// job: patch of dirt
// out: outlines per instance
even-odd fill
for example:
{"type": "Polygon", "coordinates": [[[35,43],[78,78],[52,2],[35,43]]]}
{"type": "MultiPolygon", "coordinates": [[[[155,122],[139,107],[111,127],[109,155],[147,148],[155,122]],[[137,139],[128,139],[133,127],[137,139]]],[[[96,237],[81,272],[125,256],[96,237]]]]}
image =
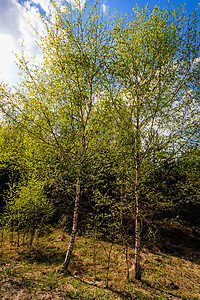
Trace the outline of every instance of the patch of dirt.
{"type": "Polygon", "coordinates": [[[50,291],[40,292],[32,290],[21,288],[16,285],[9,280],[4,278],[1,282],[0,295],[0,299],[3,300],[50,300],[63,300],[68,298],[59,295],[59,292],[56,288],[55,291],[50,291]]]}

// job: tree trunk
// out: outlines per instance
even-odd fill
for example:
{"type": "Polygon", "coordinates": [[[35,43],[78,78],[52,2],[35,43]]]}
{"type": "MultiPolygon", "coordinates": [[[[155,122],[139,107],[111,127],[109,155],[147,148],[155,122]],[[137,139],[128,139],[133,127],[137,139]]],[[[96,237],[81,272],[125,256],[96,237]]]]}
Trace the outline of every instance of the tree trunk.
{"type": "Polygon", "coordinates": [[[81,175],[81,170],[79,166],[78,173],[76,187],[75,208],[74,206],[73,224],[72,229],[70,240],[70,241],[65,259],[63,265],[65,268],[69,268],[68,267],[71,257],[74,245],[76,235],[77,231],[78,219],[79,212],[80,198],[80,193],[81,175]]]}
{"type": "Polygon", "coordinates": [[[17,235],[18,238],[17,239],[17,245],[19,248],[20,244],[20,232],[18,230],[17,235]]]}
{"type": "Polygon", "coordinates": [[[96,248],[95,239],[93,239],[93,262],[94,268],[95,280],[97,280],[97,276],[96,265],[96,248]]]}
{"type": "Polygon", "coordinates": [[[139,182],[138,177],[138,166],[137,157],[136,160],[136,182],[135,189],[136,207],[135,226],[135,279],[141,280],[141,274],[140,257],[140,253],[141,235],[141,224],[139,214],[139,191],[138,186],[139,182]]]}
{"type": "Polygon", "coordinates": [[[127,274],[127,279],[129,279],[129,269],[128,252],[128,244],[126,239],[127,239],[126,235],[124,231],[123,224],[123,214],[122,209],[123,205],[124,191],[124,171],[123,169],[122,177],[121,190],[120,195],[121,193],[120,197],[121,201],[120,218],[120,224],[121,236],[123,244],[125,247],[126,266],[127,274]]]}
{"type": "Polygon", "coordinates": [[[112,241],[109,251],[107,252],[106,248],[102,242],[102,246],[104,250],[107,257],[107,265],[106,280],[106,288],[108,288],[108,278],[110,267],[111,254],[113,246],[113,241],[112,241]]]}
{"type": "Polygon", "coordinates": [[[1,247],[2,247],[4,239],[4,228],[2,229],[1,238],[1,247]]]}
{"type": "Polygon", "coordinates": [[[29,247],[31,248],[32,246],[35,235],[35,230],[37,229],[34,228],[33,227],[30,231],[31,236],[30,237],[29,247]]]}
{"type": "Polygon", "coordinates": [[[141,274],[140,257],[140,252],[141,236],[141,226],[139,218],[138,212],[136,212],[135,227],[135,279],[140,280],[141,280],[141,274]]]}
{"type": "Polygon", "coordinates": [[[129,279],[129,267],[128,252],[128,245],[126,241],[125,245],[125,249],[126,261],[126,267],[127,275],[127,279],[129,279]]]}
{"type": "Polygon", "coordinates": [[[139,112],[138,110],[137,119],[137,127],[136,131],[135,148],[135,158],[136,162],[135,177],[135,205],[136,210],[135,213],[135,279],[140,280],[141,280],[141,275],[140,256],[141,236],[141,228],[140,211],[139,204],[140,206],[139,199],[140,201],[139,196],[140,167],[140,138],[139,129],[140,131],[139,124],[139,112]]]}

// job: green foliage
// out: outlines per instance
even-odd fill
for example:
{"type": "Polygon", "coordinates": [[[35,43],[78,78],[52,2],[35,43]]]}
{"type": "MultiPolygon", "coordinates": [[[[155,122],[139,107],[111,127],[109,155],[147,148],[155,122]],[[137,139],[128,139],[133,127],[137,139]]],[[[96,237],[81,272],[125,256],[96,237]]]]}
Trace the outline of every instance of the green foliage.
{"type": "Polygon", "coordinates": [[[121,17],[105,15],[99,1],[95,1],[94,6],[80,8],[77,1],[75,6],[67,2],[62,8],[56,6],[53,16],[43,20],[46,30],[41,39],[40,47],[43,57],[40,65],[24,56],[23,50],[19,63],[19,67],[23,74],[21,81],[14,91],[2,83],[0,89],[0,105],[5,121],[1,127],[0,144],[1,149],[0,164],[0,175],[4,182],[1,187],[1,195],[10,182],[11,189],[7,200],[5,218],[8,226],[23,231],[34,230],[49,221],[55,207],[57,221],[61,215],[60,225],[66,228],[73,218],[73,205],[76,200],[76,217],[81,210],[81,227],[88,226],[102,237],[112,240],[124,236],[133,235],[133,221],[138,219],[148,227],[153,240],[156,228],[152,222],[157,219],[172,219],[187,223],[196,228],[199,221],[199,152],[188,151],[188,145],[199,139],[199,70],[200,44],[197,24],[198,18],[198,9],[189,17],[184,11],[162,8],[158,5],[151,9],[147,4],[142,10],[138,6],[134,8],[130,17],[121,15],[121,17]]]}
{"type": "Polygon", "coordinates": [[[182,154],[170,168],[166,168],[162,170],[162,177],[165,176],[165,185],[162,184],[162,189],[158,179],[157,182],[163,197],[163,202],[168,203],[168,207],[165,208],[165,211],[168,211],[168,216],[175,220],[177,222],[188,225],[194,228],[194,230],[198,230],[200,219],[199,220],[200,204],[200,197],[199,193],[200,183],[199,178],[200,174],[199,172],[200,168],[199,163],[199,149],[189,149],[184,153],[182,154]]]}
{"type": "Polygon", "coordinates": [[[53,215],[54,211],[51,201],[47,199],[44,193],[44,188],[42,183],[33,178],[26,183],[22,183],[16,186],[11,187],[7,197],[6,206],[4,216],[4,227],[13,231],[22,231],[26,233],[31,233],[33,236],[37,228],[38,229],[41,228],[50,221],[53,215]]]}

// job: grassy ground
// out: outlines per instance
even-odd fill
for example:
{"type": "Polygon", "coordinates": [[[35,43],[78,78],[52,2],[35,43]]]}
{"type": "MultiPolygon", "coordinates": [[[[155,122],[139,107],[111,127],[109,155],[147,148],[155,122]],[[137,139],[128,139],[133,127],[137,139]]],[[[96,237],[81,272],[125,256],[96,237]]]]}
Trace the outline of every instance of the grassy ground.
{"type": "Polygon", "coordinates": [[[91,238],[77,237],[74,253],[70,265],[69,272],[64,271],[61,267],[69,240],[69,236],[64,236],[61,231],[53,229],[49,234],[36,239],[32,249],[12,244],[11,246],[7,237],[0,248],[0,300],[48,299],[115,299],[200,299],[200,269],[199,240],[191,239],[189,236],[178,240],[176,235],[171,241],[165,234],[166,240],[163,239],[163,247],[151,250],[144,248],[142,252],[142,265],[143,271],[142,282],[134,281],[134,271],[133,267],[134,253],[133,249],[129,249],[130,279],[126,280],[126,269],[125,252],[123,246],[114,244],[111,253],[110,268],[108,276],[108,288],[106,288],[107,266],[108,261],[107,256],[112,245],[109,243],[99,241],[94,243],[91,238]]]}

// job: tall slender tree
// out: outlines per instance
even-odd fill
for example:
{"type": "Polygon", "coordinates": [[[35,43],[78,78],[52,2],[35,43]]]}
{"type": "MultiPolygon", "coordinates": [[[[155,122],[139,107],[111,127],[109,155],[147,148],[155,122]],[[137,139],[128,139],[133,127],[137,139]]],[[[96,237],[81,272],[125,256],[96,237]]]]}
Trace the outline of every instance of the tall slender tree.
{"type": "Polygon", "coordinates": [[[198,64],[199,66],[200,47],[199,34],[197,29],[198,15],[198,9],[191,15],[187,17],[183,8],[180,14],[171,9],[162,9],[158,4],[152,11],[148,5],[142,11],[138,6],[134,9],[130,19],[126,17],[116,18],[113,33],[115,37],[115,45],[117,61],[114,68],[115,78],[115,90],[111,97],[113,105],[118,113],[121,126],[130,135],[129,142],[132,147],[132,155],[134,159],[132,178],[135,182],[135,278],[141,280],[141,273],[140,256],[142,223],[143,217],[141,192],[145,190],[143,184],[146,175],[150,175],[152,163],[157,167],[178,155],[180,149],[187,145],[188,141],[198,131],[200,111],[195,99],[199,99],[197,85],[199,79],[198,64]]]}
{"type": "Polygon", "coordinates": [[[97,130],[99,120],[96,111],[96,100],[98,96],[102,91],[106,81],[110,62],[112,59],[112,53],[111,49],[112,45],[111,36],[108,32],[110,26],[105,17],[103,9],[98,0],[90,8],[86,5],[81,8],[80,1],[77,0],[75,5],[66,2],[62,7],[55,6],[53,15],[48,19],[43,20],[46,27],[46,33],[41,38],[41,42],[40,47],[43,54],[43,62],[39,65],[30,63],[23,53],[19,63],[19,66],[24,75],[16,92],[14,93],[7,89],[5,85],[1,87],[1,105],[3,112],[15,122],[19,123],[31,134],[46,144],[50,147],[54,147],[59,154],[61,159],[73,169],[76,175],[75,182],[75,202],[71,238],[64,263],[64,267],[68,268],[72,252],[77,231],[81,192],[82,171],[85,155],[97,130]]]}

